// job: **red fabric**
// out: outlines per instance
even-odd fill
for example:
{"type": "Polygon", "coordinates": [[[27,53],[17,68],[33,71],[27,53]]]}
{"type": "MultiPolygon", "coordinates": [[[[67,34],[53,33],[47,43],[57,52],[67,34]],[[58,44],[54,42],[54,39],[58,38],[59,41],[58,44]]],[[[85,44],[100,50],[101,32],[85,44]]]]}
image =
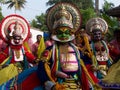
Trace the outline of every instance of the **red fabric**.
{"type": "MultiPolygon", "coordinates": [[[[24,47],[24,51],[28,61],[31,63],[33,63],[33,62],[35,59],[34,55],[30,52],[24,47]]],[[[4,53],[0,53],[0,63],[2,63],[9,55],[9,47],[8,47],[2,52],[4,53]]],[[[14,57],[13,55],[11,62],[12,63],[14,63],[15,62],[14,57]]],[[[18,47],[16,45],[17,50],[19,48],[20,50],[21,48],[20,47],[22,46],[18,46],[18,47]]],[[[16,47],[14,46],[12,46],[12,49],[16,47]]]]}
{"type": "Polygon", "coordinates": [[[94,75],[94,73],[91,69],[91,65],[86,65],[86,67],[88,71],[89,74],[94,82],[97,83],[99,82],[98,78],[94,75]]]}
{"type": "Polygon", "coordinates": [[[25,51],[25,56],[26,56],[28,61],[31,63],[33,63],[34,59],[35,61],[35,56],[24,47],[25,51]]]}
{"type": "Polygon", "coordinates": [[[8,53],[9,49],[8,46],[4,51],[0,53],[0,63],[2,63],[8,56],[9,51],[8,53]]]}
{"type": "Polygon", "coordinates": [[[48,57],[49,55],[49,51],[47,50],[45,50],[43,54],[43,57],[48,57]]]}
{"type": "Polygon", "coordinates": [[[22,90],[34,90],[34,88],[40,86],[40,82],[38,76],[37,78],[37,73],[35,72],[33,73],[29,76],[27,78],[24,82],[23,80],[22,86],[22,90]]]}
{"type": "Polygon", "coordinates": [[[107,62],[105,61],[98,61],[98,64],[101,65],[107,65],[107,62]]]}
{"type": "Polygon", "coordinates": [[[0,52],[2,52],[7,46],[7,45],[1,38],[0,40],[0,52]]]}
{"type": "Polygon", "coordinates": [[[82,83],[82,90],[89,90],[89,85],[88,80],[84,71],[82,67],[81,81],[82,83]]]}
{"type": "Polygon", "coordinates": [[[46,47],[52,46],[54,42],[51,40],[47,40],[45,43],[46,47]]]}
{"type": "Polygon", "coordinates": [[[120,45],[115,39],[111,41],[108,46],[109,46],[109,49],[110,55],[114,61],[116,58],[117,57],[120,55],[120,45]]]}
{"type": "Polygon", "coordinates": [[[55,76],[55,74],[57,66],[57,60],[55,59],[57,59],[56,55],[57,57],[56,52],[55,50],[54,61],[51,73],[53,75],[51,75],[54,80],[56,79],[55,76]]]}
{"type": "Polygon", "coordinates": [[[13,49],[18,50],[22,48],[22,45],[10,45],[11,49],[13,49]]]}

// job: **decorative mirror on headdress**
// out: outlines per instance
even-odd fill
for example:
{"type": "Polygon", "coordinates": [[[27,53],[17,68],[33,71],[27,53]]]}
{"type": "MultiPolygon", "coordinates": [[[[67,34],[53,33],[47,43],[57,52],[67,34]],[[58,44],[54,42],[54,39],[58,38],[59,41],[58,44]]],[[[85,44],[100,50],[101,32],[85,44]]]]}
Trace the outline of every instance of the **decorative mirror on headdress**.
{"type": "Polygon", "coordinates": [[[107,23],[104,19],[97,17],[96,18],[92,18],[89,20],[88,21],[86,25],[86,31],[87,29],[88,33],[92,33],[93,31],[93,30],[97,29],[102,31],[102,35],[103,34],[107,33],[108,27],[107,23]]]}
{"type": "Polygon", "coordinates": [[[57,27],[62,26],[66,26],[72,29],[73,30],[75,30],[72,32],[76,32],[80,27],[81,23],[81,15],[78,8],[74,5],[70,3],[61,2],[63,3],[59,3],[54,6],[48,11],[47,16],[47,25],[49,29],[51,32],[56,32],[52,30],[56,30],[57,27]]]}
{"type": "Polygon", "coordinates": [[[24,42],[27,38],[29,34],[30,30],[29,24],[28,23],[22,16],[14,14],[13,14],[11,15],[10,15],[3,19],[0,25],[0,31],[1,33],[0,34],[2,39],[6,42],[8,42],[9,38],[14,34],[21,36],[23,39],[24,42]]]}

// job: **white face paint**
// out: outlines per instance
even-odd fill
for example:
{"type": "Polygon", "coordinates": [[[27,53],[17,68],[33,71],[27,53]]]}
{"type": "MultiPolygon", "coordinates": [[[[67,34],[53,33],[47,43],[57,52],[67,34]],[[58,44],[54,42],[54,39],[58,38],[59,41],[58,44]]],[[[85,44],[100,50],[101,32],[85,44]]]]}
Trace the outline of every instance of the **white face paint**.
{"type": "Polygon", "coordinates": [[[23,40],[22,40],[21,36],[14,36],[11,40],[11,44],[15,45],[19,45],[23,44],[23,40]]]}

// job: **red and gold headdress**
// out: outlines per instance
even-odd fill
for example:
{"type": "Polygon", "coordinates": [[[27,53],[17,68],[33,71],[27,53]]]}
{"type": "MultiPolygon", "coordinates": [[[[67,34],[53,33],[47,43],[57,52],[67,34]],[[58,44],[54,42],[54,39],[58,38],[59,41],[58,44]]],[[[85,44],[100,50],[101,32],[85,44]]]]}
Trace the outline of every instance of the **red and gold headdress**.
{"type": "Polygon", "coordinates": [[[4,18],[1,23],[0,26],[0,33],[1,31],[0,35],[2,39],[6,42],[8,42],[10,36],[13,36],[13,34],[16,35],[18,35],[22,37],[23,38],[23,42],[24,41],[27,39],[30,32],[30,27],[28,23],[22,16],[14,14],[10,15],[4,18]]]}

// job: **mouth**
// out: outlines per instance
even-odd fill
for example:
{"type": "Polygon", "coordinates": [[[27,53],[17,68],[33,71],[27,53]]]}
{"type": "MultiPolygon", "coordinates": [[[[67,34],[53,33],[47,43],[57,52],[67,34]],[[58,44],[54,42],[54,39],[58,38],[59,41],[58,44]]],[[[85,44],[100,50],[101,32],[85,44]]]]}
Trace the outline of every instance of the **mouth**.
{"type": "Polygon", "coordinates": [[[53,34],[52,38],[53,40],[61,42],[66,42],[71,41],[76,37],[73,35],[71,35],[70,38],[66,38],[68,39],[64,38],[58,39],[55,34],[54,36],[53,34]]]}
{"type": "Polygon", "coordinates": [[[58,39],[62,40],[68,40],[70,38],[63,37],[58,39]]]}

